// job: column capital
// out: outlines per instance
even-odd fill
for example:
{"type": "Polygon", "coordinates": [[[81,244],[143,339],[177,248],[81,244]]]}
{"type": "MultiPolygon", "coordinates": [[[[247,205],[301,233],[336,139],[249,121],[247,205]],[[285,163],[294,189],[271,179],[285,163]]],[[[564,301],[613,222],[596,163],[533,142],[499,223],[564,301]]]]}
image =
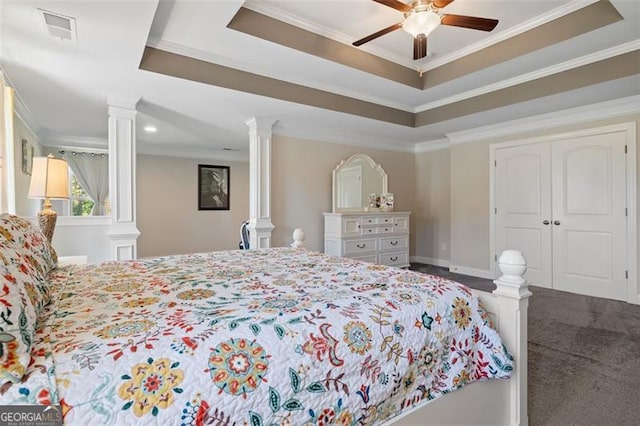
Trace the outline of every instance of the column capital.
{"type": "Polygon", "coordinates": [[[249,128],[250,132],[255,131],[272,131],[273,126],[277,121],[277,119],[270,118],[266,117],[256,117],[254,116],[245,122],[249,128]]]}
{"type": "Polygon", "coordinates": [[[107,94],[107,104],[110,108],[112,107],[131,110],[135,110],[138,102],[141,100],[141,96],[123,93],[114,93],[116,92],[107,94]]]}

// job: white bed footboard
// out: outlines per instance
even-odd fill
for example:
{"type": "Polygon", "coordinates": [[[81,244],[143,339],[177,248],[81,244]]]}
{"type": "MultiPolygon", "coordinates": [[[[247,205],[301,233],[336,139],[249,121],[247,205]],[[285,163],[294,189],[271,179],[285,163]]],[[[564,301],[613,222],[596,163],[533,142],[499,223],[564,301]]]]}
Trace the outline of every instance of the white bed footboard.
{"type": "Polygon", "coordinates": [[[426,402],[393,419],[387,423],[395,426],[406,425],[441,425],[446,424],[465,425],[520,425],[524,426],[528,425],[527,404],[527,323],[528,299],[531,294],[523,277],[526,267],[525,259],[519,251],[505,250],[499,258],[499,266],[502,276],[493,282],[498,286],[492,293],[473,290],[490,315],[501,337],[515,361],[515,367],[509,380],[491,380],[472,383],[450,394],[430,402],[426,402]]]}

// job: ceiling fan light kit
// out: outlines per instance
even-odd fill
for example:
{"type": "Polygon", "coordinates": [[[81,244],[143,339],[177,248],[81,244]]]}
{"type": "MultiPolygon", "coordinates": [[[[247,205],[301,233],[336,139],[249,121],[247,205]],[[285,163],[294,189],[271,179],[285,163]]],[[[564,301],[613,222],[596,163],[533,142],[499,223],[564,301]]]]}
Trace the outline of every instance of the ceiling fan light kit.
{"type": "Polygon", "coordinates": [[[429,10],[427,11],[412,12],[407,16],[402,25],[403,30],[412,35],[414,38],[421,34],[427,36],[441,24],[441,17],[435,12],[429,10]]]}
{"type": "Polygon", "coordinates": [[[398,29],[402,28],[414,37],[414,60],[422,59],[427,56],[427,36],[441,25],[453,26],[484,31],[492,31],[498,23],[498,20],[470,16],[447,14],[440,14],[440,10],[455,0],[415,0],[410,3],[405,3],[398,0],[373,0],[373,1],[402,12],[405,19],[401,22],[390,26],[354,42],[353,45],[357,47],[398,29]]]}

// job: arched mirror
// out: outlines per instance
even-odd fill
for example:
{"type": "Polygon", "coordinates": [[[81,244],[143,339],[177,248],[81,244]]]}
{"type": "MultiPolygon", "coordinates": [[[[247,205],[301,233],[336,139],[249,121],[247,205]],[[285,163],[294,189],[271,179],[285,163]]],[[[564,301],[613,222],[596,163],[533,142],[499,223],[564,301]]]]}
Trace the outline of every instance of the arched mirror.
{"type": "Polygon", "coordinates": [[[387,188],[388,180],[387,175],[383,168],[367,155],[363,154],[355,154],[343,161],[333,170],[333,212],[357,211],[361,211],[368,205],[369,195],[373,193],[379,194],[388,193],[387,188]]]}

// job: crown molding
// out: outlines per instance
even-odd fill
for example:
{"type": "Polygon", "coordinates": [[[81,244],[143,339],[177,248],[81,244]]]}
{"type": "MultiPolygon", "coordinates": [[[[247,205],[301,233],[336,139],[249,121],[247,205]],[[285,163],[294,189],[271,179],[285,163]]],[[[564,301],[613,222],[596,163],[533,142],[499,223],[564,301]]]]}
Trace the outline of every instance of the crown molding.
{"type": "Polygon", "coordinates": [[[52,135],[50,134],[44,134],[41,143],[44,146],[54,147],[64,149],[72,149],[85,148],[103,151],[108,149],[108,138],[85,136],[57,134],[52,135]]]}
{"type": "MultiPolygon", "coordinates": [[[[481,50],[522,33],[591,5],[600,0],[574,0],[570,2],[522,23],[502,31],[450,54],[434,59],[428,57],[426,62],[421,62],[417,68],[413,61],[385,49],[378,48],[372,45],[367,45],[359,47],[367,52],[409,68],[424,72],[441,66],[481,50]]],[[[260,2],[253,0],[249,0],[244,3],[243,7],[262,14],[334,40],[350,46],[354,37],[287,12],[274,6],[275,2],[260,2]]]]}
{"type": "MultiPolygon", "coordinates": [[[[228,151],[185,148],[184,146],[168,147],[159,147],[156,145],[139,141],[136,146],[136,153],[140,154],[170,157],[204,159],[245,162],[249,161],[248,153],[240,151],[228,151]]],[[[104,153],[108,153],[108,138],[88,137],[73,135],[52,135],[44,137],[43,146],[53,148],[71,151],[81,149],[89,152],[104,153]]]]}
{"type": "MultiPolygon", "coordinates": [[[[276,2],[260,2],[253,0],[248,0],[242,6],[253,11],[311,32],[331,39],[346,45],[350,46],[354,40],[354,36],[349,35],[331,28],[300,17],[275,6],[276,2]]],[[[382,58],[396,63],[412,70],[419,70],[414,61],[405,57],[381,48],[369,45],[359,47],[362,50],[382,58]]]]}
{"type": "Polygon", "coordinates": [[[463,131],[445,134],[452,145],[480,141],[500,137],[507,136],[577,124],[585,123],[633,114],[640,113],[640,95],[628,97],[550,113],[504,122],[498,124],[480,127],[463,131]]]}
{"type": "Polygon", "coordinates": [[[480,41],[467,46],[452,53],[427,62],[422,68],[423,72],[436,68],[459,59],[463,57],[474,53],[520,34],[564,16],[591,5],[600,0],[574,0],[570,2],[543,14],[490,36],[480,41]]]}
{"type": "Polygon", "coordinates": [[[206,160],[211,160],[228,161],[249,163],[249,156],[248,152],[242,151],[228,151],[209,149],[195,149],[176,146],[175,148],[171,147],[159,147],[149,144],[138,143],[136,153],[145,155],[167,157],[206,160]]]}
{"type": "Polygon", "coordinates": [[[414,147],[414,153],[422,153],[435,151],[445,149],[450,149],[450,141],[446,138],[440,139],[418,143],[414,147]]]}
{"type": "Polygon", "coordinates": [[[19,118],[29,131],[38,137],[38,139],[42,139],[42,128],[29,108],[12,82],[5,69],[0,64],[0,74],[3,76],[4,84],[12,88],[14,92],[14,113],[19,118]]]}
{"type": "Polygon", "coordinates": [[[563,62],[496,83],[484,86],[448,97],[444,98],[418,106],[414,111],[416,113],[432,109],[503,89],[546,77],[552,75],[624,54],[640,49],[640,40],[634,40],[626,43],[586,55],[563,62]]]}
{"type": "Polygon", "coordinates": [[[316,129],[312,130],[308,129],[295,129],[283,126],[278,122],[274,127],[273,134],[281,136],[307,140],[311,140],[326,143],[360,147],[370,149],[376,149],[386,151],[414,153],[414,147],[411,143],[400,146],[392,143],[387,140],[378,139],[367,137],[357,136],[350,134],[343,134],[336,132],[323,132],[316,129]]]}
{"type": "Polygon", "coordinates": [[[359,92],[352,91],[344,88],[320,82],[302,79],[298,75],[276,73],[257,68],[256,66],[244,63],[221,56],[216,54],[154,37],[148,37],[147,46],[156,49],[224,66],[289,83],[300,85],[334,94],[348,97],[408,112],[414,112],[414,106],[391,101],[387,99],[372,96],[359,92]]]}

